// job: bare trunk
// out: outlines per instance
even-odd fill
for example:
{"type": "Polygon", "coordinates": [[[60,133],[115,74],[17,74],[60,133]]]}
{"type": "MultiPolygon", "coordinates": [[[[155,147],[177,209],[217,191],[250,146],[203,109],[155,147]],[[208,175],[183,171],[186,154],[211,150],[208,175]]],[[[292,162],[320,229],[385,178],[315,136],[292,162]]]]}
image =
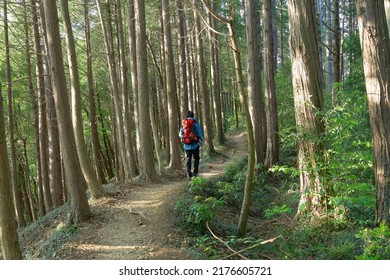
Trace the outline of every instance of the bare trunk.
{"type": "Polygon", "coordinates": [[[195,27],[195,38],[196,56],[197,70],[199,86],[199,96],[202,101],[202,112],[204,128],[205,136],[205,141],[207,144],[208,153],[211,154],[215,153],[215,147],[214,149],[213,138],[210,111],[209,95],[206,82],[206,75],[205,64],[203,43],[201,30],[202,30],[201,24],[197,9],[196,9],[198,0],[193,0],[194,13],[195,27]]]}
{"type": "Polygon", "coordinates": [[[57,8],[56,1],[45,0],[43,1],[46,23],[46,28],[48,40],[48,49],[50,60],[50,72],[53,84],[53,92],[58,120],[60,137],[64,160],[66,181],[66,184],[69,190],[72,210],[71,219],[76,222],[88,220],[91,215],[85,190],[87,185],[84,179],[77,153],[73,129],[69,124],[72,122],[66,84],[62,55],[62,51],[58,20],[57,8]]]}
{"type": "MultiPolygon", "coordinates": [[[[24,10],[25,22],[25,33],[26,55],[26,62],[28,81],[28,85],[30,97],[31,99],[33,120],[34,126],[34,141],[35,141],[34,145],[36,157],[35,161],[37,172],[36,174],[40,173],[40,160],[39,137],[39,113],[38,108],[37,95],[34,89],[32,77],[32,70],[31,57],[30,37],[29,20],[27,16],[28,13],[26,5],[24,10]]],[[[36,215],[32,201],[31,192],[30,186],[28,184],[26,192],[26,195],[29,201],[30,206],[33,220],[36,220],[36,215]]],[[[40,181],[40,176],[38,176],[37,180],[40,181]]],[[[29,165],[26,163],[27,169],[29,165]]],[[[42,184],[39,181],[38,184],[42,184]]],[[[35,22],[32,23],[35,24],[35,22]]]]}
{"type": "Polygon", "coordinates": [[[265,162],[265,167],[268,168],[273,166],[279,159],[279,148],[278,125],[277,107],[275,85],[275,62],[274,55],[273,28],[272,9],[271,0],[263,0],[263,26],[264,30],[263,34],[264,46],[264,81],[266,108],[266,118],[267,138],[265,162]]]}
{"type": "Polygon", "coordinates": [[[187,60],[186,51],[186,25],[184,13],[184,9],[182,0],[176,0],[177,8],[177,24],[178,40],[179,60],[179,64],[180,92],[181,102],[180,107],[181,111],[180,116],[184,117],[186,112],[189,110],[189,97],[187,81],[188,81],[187,74],[187,64],[188,64],[187,60]]]}
{"type": "Polygon", "coordinates": [[[249,1],[245,0],[245,9],[247,41],[247,60],[248,82],[248,94],[249,110],[253,128],[255,145],[256,163],[264,164],[266,147],[267,145],[267,138],[266,119],[264,101],[261,92],[261,76],[260,53],[259,30],[260,29],[259,22],[259,15],[257,9],[258,0],[253,0],[249,1]]]}
{"type": "MultiPolygon", "coordinates": [[[[210,43],[210,61],[211,71],[211,79],[213,96],[214,114],[216,130],[216,134],[217,142],[221,145],[225,142],[225,138],[223,128],[222,108],[221,104],[220,79],[219,58],[219,54],[218,39],[217,34],[213,31],[216,30],[216,22],[214,17],[210,13],[209,18],[209,26],[214,30],[209,31],[210,43]]],[[[212,7],[215,11],[217,4],[215,0],[212,0],[212,7]]]]}
{"type": "MultiPolygon", "coordinates": [[[[10,147],[11,169],[11,180],[13,192],[16,216],[19,227],[21,227],[25,225],[22,209],[21,195],[18,183],[17,172],[16,149],[15,145],[14,132],[13,104],[12,82],[11,75],[10,50],[9,46],[8,31],[8,4],[5,0],[3,5],[4,13],[4,38],[6,66],[6,73],[7,93],[8,123],[9,143],[10,147]]],[[[2,159],[8,159],[7,157],[2,159]]]]}
{"type": "Polygon", "coordinates": [[[112,34],[111,27],[110,29],[111,24],[109,21],[106,26],[104,18],[101,1],[97,0],[97,3],[100,19],[103,32],[105,45],[107,53],[107,60],[109,71],[111,84],[111,88],[114,101],[115,117],[116,122],[115,123],[117,134],[119,149],[119,155],[121,159],[123,166],[125,174],[125,180],[131,180],[130,170],[128,161],[126,157],[126,149],[124,141],[124,134],[123,130],[124,124],[121,104],[121,100],[118,89],[118,79],[116,71],[115,62],[115,58],[112,34]]]}
{"type": "Polygon", "coordinates": [[[91,141],[96,175],[97,175],[99,182],[106,183],[106,178],[105,178],[102,166],[102,157],[100,153],[101,147],[99,141],[96,112],[96,108],[94,92],[93,79],[92,55],[91,51],[90,32],[89,12],[88,6],[89,0],[85,0],[85,31],[86,45],[87,67],[88,93],[89,107],[89,116],[91,135],[91,141]]]}
{"type": "Polygon", "coordinates": [[[131,178],[135,177],[138,173],[137,169],[135,156],[133,147],[132,128],[132,122],[130,114],[129,94],[129,90],[127,74],[127,68],[125,52],[124,34],[123,30],[121,2],[118,0],[116,2],[116,10],[118,26],[118,35],[119,57],[119,61],[121,76],[121,85],[122,105],[124,124],[124,138],[126,150],[126,156],[128,160],[128,165],[129,171],[131,178]]]}
{"type": "Polygon", "coordinates": [[[136,24],[135,23],[136,43],[137,64],[138,74],[138,82],[139,104],[138,104],[140,132],[140,139],[142,158],[144,164],[143,169],[143,174],[147,181],[154,181],[157,179],[157,175],[154,164],[153,149],[153,144],[150,140],[152,135],[152,130],[150,122],[149,107],[149,92],[147,51],[146,36],[145,8],[145,4],[143,0],[135,0],[135,5],[134,5],[136,24]]]}
{"type": "Polygon", "coordinates": [[[163,21],[164,43],[166,62],[167,85],[168,105],[168,112],[169,134],[170,156],[170,160],[169,167],[175,169],[181,169],[181,159],[180,154],[178,133],[179,121],[176,80],[173,52],[172,39],[170,20],[169,0],[162,0],[163,21]]]}
{"type": "Polygon", "coordinates": [[[390,225],[390,125],[389,121],[390,117],[390,55],[388,50],[390,49],[389,33],[387,27],[383,1],[379,1],[357,0],[356,3],[364,70],[372,136],[374,160],[374,166],[376,189],[376,222],[384,222],[390,225]]]}
{"type": "MultiPolygon", "coordinates": [[[[132,87],[134,104],[134,117],[135,121],[136,139],[136,148],[138,161],[138,165],[142,167],[144,165],[143,160],[141,149],[140,138],[140,129],[138,120],[139,118],[139,104],[138,81],[137,59],[136,40],[135,21],[134,0],[127,0],[127,16],[129,39],[130,63],[132,87]]],[[[139,172],[142,172],[142,168],[140,168],[139,172]]]]}
{"type": "Polygon", "coordinates": [[[320,80],[320,70],[319,57],[316,37],[315,22],[314,1],[310,0],[305,3],[299,0],[289,0],[288,3],[290,38],[290,43],[292,63],[292,74],[294,94],[295,116],[297,126],[298,144],[298,161],[300,173],[300,188],[301,194],[298,215],[305,212],[315,216],[319,216],[323,214],[326,208],[325,197],[320,178],[320,166],[318,162],[322,157],[322,136],[324,132],[324,126],[320,118],[319,114],[323,109],[323,98],[320,80]]]}
{"type": "Polygon", "coordinates": [[[67,0],[61,0],[61,8],[65,31],[67,48],[69,71],[71,91],[71,103],[72,123],[75,136],[77,152],[80,162],[81,168],[89,190],[90,190],[92,196],[96,199],[101,197],[105,194],[102,186],[93,170],[87,151],[87,149],[84,138],[84,133],[81,106],[81,97],[80,82],[76,52],[75,46],[69,13],[68,2],[67,0]]]}
{"type": "Polygon", "coordinates": [[[0,160],[0,238],[4,260],[15,260],[22,259],[22,255],[19,246],[17,230],[17,226],[15,220],[15,209],[13,204],[12,191],[11,193],[12,186],[9,177],[10,171],[8,161],[8,156],[6,144],[6,140],[4,116],[3,102],[1,90],[1,84],[0,87],[0,158],[3,160],[0,160]]]}
{"type": "Polygon", "coordinates": [[[332,49],[332,64],[333,62],[332,69],[333,69],[332,76],[333,74],[332,81],[333,84],[332,89],[332,103],[334,107],[337,103],[337,94],[338,86],[335,87],[335,83],[340,83],[341,79],[341,42],[340,19],[340,5],[339,0],[333,0],[332,5],[332,10],[333,16],[332,21],[333,37],[332,44],[333,42],[332,49]]]}

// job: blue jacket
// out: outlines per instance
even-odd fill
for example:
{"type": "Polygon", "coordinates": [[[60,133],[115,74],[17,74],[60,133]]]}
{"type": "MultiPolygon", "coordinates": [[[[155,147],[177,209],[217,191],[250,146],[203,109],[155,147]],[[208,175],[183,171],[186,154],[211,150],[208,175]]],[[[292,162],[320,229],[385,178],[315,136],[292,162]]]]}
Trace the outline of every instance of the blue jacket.
{"type": "MultiPolygon", "coordinates": [[[[195,126],[196,134],[198,136],[199,140],[199,142],[196,142],[192,144],[183,144],[183,149],[186,150],[191,150],[195,149],[200,146],[200,142],[204,141],[202,131],[200,126],[196,119],[197,118],[191,118],[195,121],[193,125],[195,126]]],[[[182,138],[183,130],[183,128],[180,128],[179,133],[179,137],[182,138]]]]}

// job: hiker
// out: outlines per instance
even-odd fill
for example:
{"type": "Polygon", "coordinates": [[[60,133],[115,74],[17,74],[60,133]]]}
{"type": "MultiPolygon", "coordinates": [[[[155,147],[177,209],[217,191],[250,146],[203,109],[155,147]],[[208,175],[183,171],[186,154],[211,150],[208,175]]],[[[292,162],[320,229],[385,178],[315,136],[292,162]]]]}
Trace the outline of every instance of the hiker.
{"type": "Polygon", "coordinates": [[[198,175],[199,168],[200,152],[200,145],[203,140],[203,136],[200,125],[194,117],[194,113],[191,111],[186,112],[186,118],[182,122],[182,127],[180,128],[179,135],[183,144],[183,148],[185,152],[186,174],[188,178],[198,175]],[[193,173],[191,168],[192,164],[192,156],[194,159],[194,168],[193,173]]]}

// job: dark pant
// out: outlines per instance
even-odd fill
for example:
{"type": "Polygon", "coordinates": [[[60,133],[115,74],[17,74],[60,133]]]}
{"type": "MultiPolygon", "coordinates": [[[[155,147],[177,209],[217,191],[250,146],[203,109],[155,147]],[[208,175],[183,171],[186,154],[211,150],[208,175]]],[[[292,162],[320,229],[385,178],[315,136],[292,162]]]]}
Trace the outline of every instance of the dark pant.
{"type": "Polygon", "coordinates": [[[192,174],[197,175],[198,173],[199,162],[200,158],[199,151],[199,147],[195,148],[197,149],[187,150],[185,150],[186,156],[186,168],[187,174],[188,176],[192,176],[192,174]],[[193,173],[191,172],[192,158],[193,157],[194,159],[194,169],[193,173]]]}

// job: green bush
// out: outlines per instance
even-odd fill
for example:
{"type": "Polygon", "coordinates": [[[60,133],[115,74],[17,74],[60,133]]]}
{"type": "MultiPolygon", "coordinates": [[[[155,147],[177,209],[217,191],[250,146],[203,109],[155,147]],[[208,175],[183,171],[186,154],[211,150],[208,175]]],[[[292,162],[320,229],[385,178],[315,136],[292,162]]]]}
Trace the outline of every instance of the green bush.
{"type": "Polygon", "coordinates": [[[390,229],[386,224],[382,223],[380,226],[373,229],[368,229],[366,228],[360,231],[356,236],[356,237],[364,242],[363,249],[363,254],[356,256],[356,259],[365,260],[390,259],[390,229]]]}

